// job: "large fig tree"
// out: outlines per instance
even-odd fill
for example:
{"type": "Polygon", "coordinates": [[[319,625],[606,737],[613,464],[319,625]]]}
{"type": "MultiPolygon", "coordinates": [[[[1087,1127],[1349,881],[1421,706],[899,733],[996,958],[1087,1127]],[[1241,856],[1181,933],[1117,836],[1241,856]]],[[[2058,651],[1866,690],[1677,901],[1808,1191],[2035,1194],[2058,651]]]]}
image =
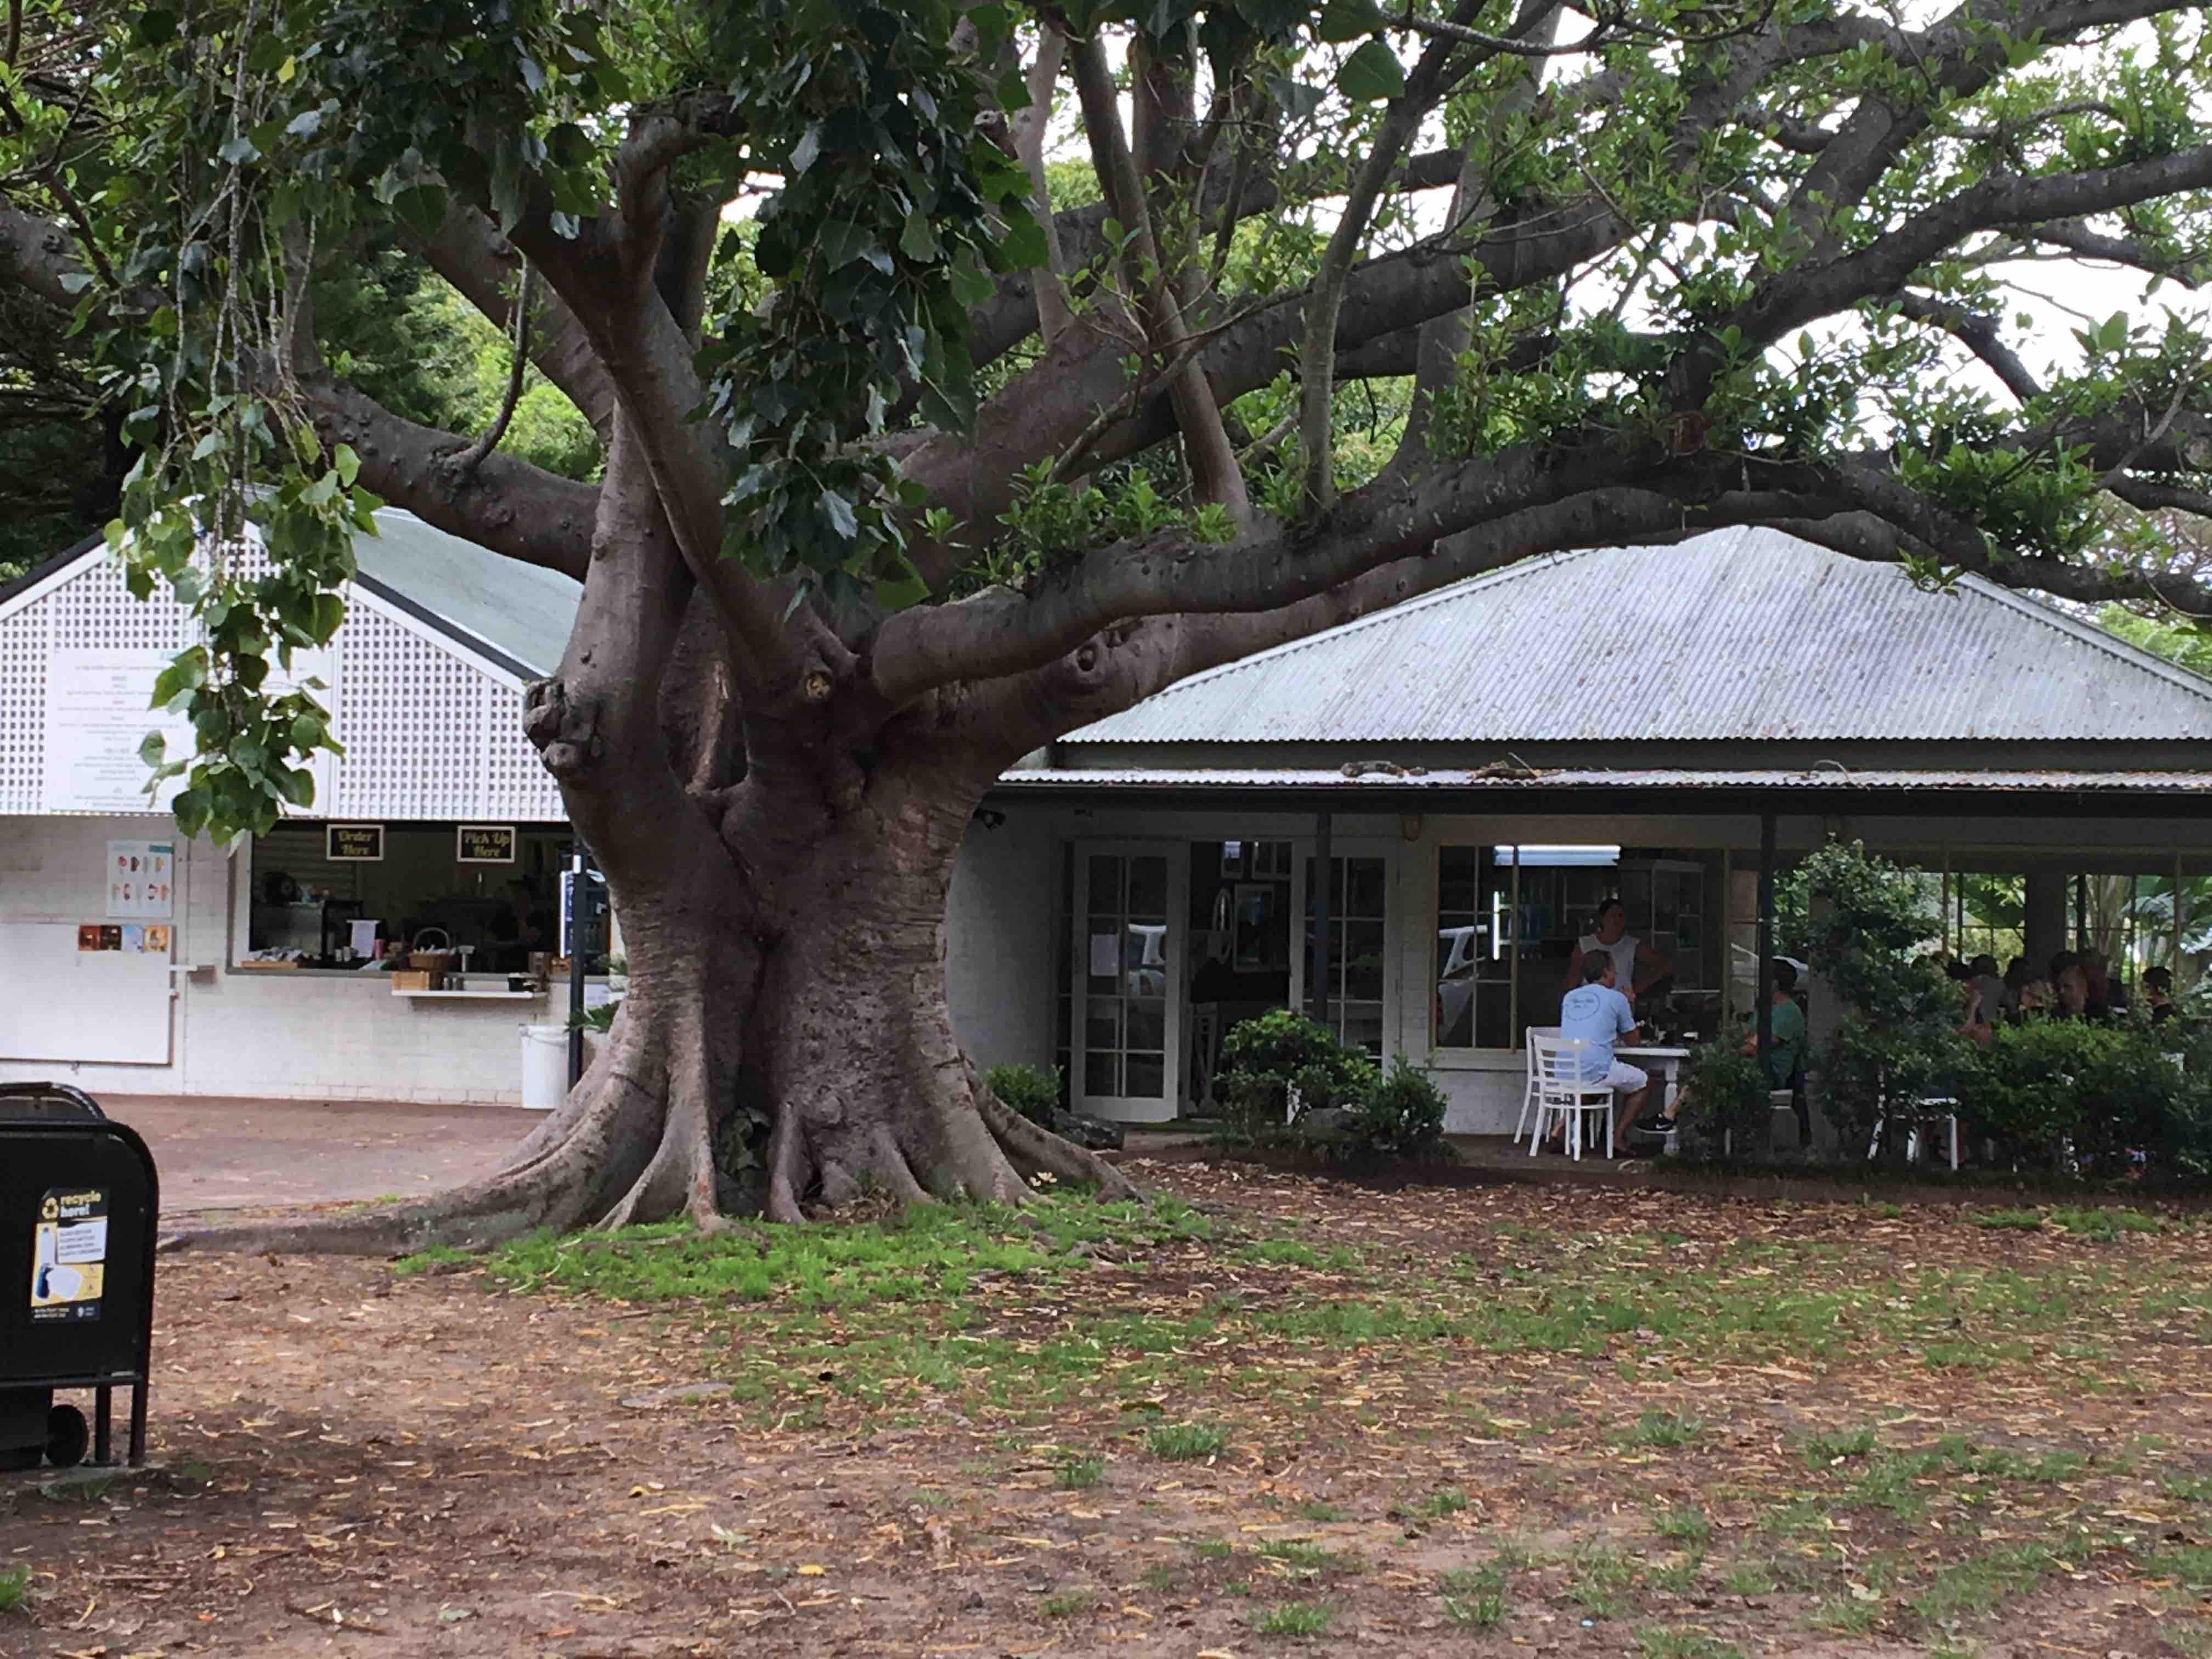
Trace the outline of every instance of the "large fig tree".
{"type": "Polygon", "coordinates": [[[1115,1172],[1001,1109],[963,1057],[945,1001],[941,933],[952,857],[992,780],[1027,750],[1199,671],[1534,554],[1757,522],[1939,582],[1960,570],[2078,600],[2212,611],[2191,566],[2161,557],[2156,526],[2211,507],[2212,390],[2185,294],[2211,258],[2205,27],[2190,0],[1105,0],[1056,6],[866,0],[168,0],[131,7],[11,5],[0,83],[0,277],[70,331],[137,458],[109,536],[143,590],[167,582],[205,624],[161,690],[197,726],[175,809],[184,829],[230,836],[309,802],[302,758],[331,739],[311,692],[265,693],[270,663],[337,626],[354,532],[379,501],[584,586],[565,659],[528,697],[527,730],[609,878],[631,963],[629,1000],[583,1082],[493,1179],[346,1234],[373,1243],[720,1213],[747,1203],[787,1220],[865,1191],[1008,1199],[1039,1173],[1121,1188],[1115,1172]],[[556,477],[502,448],[507,412],[465,432],[417,425],[365,393],[317,320],[334,280],[395,242],[512,338],[516,374],[559,388],[598,435],[595,482],[556,477]],[[2118,550],[2107,495],[2145,528],[2118,550]],[[274,567],[229,556],[251,525],[274,567]]]}

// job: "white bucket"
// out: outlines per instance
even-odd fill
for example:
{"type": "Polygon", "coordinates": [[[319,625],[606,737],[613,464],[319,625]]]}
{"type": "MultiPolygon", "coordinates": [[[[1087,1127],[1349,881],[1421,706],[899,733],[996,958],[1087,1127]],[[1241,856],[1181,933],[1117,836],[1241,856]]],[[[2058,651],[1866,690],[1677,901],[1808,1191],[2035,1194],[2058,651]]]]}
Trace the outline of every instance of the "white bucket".
{"type": "Polygon", "coordinates": [[[522,1107],[526,1109],[550,1112],[562,1105],[568,1089],[568,1030],[563,1024],[524,1024],[520,1027],[522,1042],[522,1107]]]}

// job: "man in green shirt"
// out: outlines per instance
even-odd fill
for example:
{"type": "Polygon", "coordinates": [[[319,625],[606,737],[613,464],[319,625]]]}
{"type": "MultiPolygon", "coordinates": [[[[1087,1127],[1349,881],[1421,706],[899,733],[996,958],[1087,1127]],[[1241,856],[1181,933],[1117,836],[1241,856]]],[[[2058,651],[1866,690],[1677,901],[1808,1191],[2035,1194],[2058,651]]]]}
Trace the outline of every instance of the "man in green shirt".
{"type": "MultiPolygon", "coordinates": [[[[1794,1000],[1797,972],[1789,962],[1778,958],[1769,963],[1770,1043],[1765,1062],[1774,1090],[1789,1088],[1802,1056],[1806,1036],[1806,1018],[1794,1000]]],[[[1759,1035],[1754,1026],[1740,1051],[1747,1058],[1757,1055],[1759,1035]]]]}
{"type": "MultiPolygon", "coordinates": [[[[1769,1018],[1769,1046],[1765,1064],[1773,1090],[1788,1090],[1803,1054],[1806,1041],[1806,1019],[1793,997],[1797,980],[1796,969],[1788,962],[1777,957],[1768,963],[1768,983],[1771,1010],[1769,1018]]],[[[1633,1126],[1643,1131],[1662,1134],[1672,1131],[1682,1106],[1691,1098],[1692,1087],[1686,1084],[1657,1118],[1633,1126]]],[[[1746,1057],[1757,1057],[1759,1039],[1755,1024],[1739,1050],[1746,1057]]]]}

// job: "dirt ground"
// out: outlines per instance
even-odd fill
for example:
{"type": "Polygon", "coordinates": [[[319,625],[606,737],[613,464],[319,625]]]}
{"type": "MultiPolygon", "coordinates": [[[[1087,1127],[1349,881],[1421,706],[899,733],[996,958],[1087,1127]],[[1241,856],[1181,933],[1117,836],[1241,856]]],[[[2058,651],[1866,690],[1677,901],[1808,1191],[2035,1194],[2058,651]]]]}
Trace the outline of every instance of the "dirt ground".
{"type": "MultiPolygon", "coordinates": [[[[1218,1237],[1088,1252],[1076,1282],[1003,1273],[973,1290],[986,1335],[1024,1353],[1135,1310],[1183,1310],[1157,1371],[1115,1358],[1043,1407],[968,1384],[845,1390],[836,1324],[763,1325],[759,1304],[681,1300],[629,1305],[449,1264],[404,1274],[374,1261],[167,1256],[161,1267],[150,1468],[83,1481],[0,1474],[0,1570],[29,1568],[27,1605],[0,1618],[4,1656],[562,1656],[1154,1653],[1220,1659],[1277,1652],[1885,1655],[1907,1653],[2143,1656],[2212,1651],[2201,1567],[2212,1533],[2212,1230],[2193,1221],[2107,1240],[1986,1226],[1955,1206],[1789,1205],[1557,1185],[1387,1191],[1200,1163],[1138,1171],[1217,1219],[1218,1237]],[[1759,1273],[1788,1292],[1791,1265],[1849,1280],[1932,1270],[1990,1296],[1986,1351],[1946,1363],[1929,1332],[1811,1359],[1750,1341],[1759,1273]],[[1624,1273],[1622,1292],[1722,1263],[1755,1300],[1728,1304],[1726,1337],[1625,1324],[1590,1348],[1408,1325],[1346,1334],[1344,1309],[1382,1297],[1545,1309],[1552,1284],[1624,1273]],[[1172,1461],[1146,1424],[1218,1422],[1218,1451],[1172,1461]],[[2078,1297],[2013,1341],[2023,1284],[2078,1297]],[[1273,1348],[1255,1334],[1268,1308],[1316,1310],[1273,1348]],[[1911,1452],[1949,1433],[1984,1449],[1911,1452]],[[747,1346],[775,1330],[787,1359],[747,1346]]],[[[1904,1316],[1850,1302],[1870,1334],[1904,1316]]]]}

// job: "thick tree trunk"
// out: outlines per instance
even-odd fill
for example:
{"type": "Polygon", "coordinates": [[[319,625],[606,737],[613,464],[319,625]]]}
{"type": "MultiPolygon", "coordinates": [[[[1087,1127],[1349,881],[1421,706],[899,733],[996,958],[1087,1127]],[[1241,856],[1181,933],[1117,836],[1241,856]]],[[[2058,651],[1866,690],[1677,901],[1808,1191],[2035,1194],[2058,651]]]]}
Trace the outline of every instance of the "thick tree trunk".
{"type": "MultiPolygon", "coordinates": [[[[795,848],[790,837],[726,854],[708,837],[695,866],[672,877],[668,859],[690,836],[669,834],[645,871],[602,854],[629,959],[629,989],[607,1038],[582,1080],[491,1177],[428,1200],[342,1218],[201,1236],[252,1248],[390,1253],[441,1244],[483,1246],[532,1232],[688,1218],[708,1228],[727,1214],[760,1213],[793,1223],[860,1197],[1020,1201],[1036,1173],[1128,1197],[1135,1190],[1113,1166],[1019,1118],[991,1097],[959,1048],[946,1003],[943,927],[951,862],[973,808],[972,791],[887,785],[879,778],[863,807],[795,848]]],[[[805,803],[755,799],[744,817],[805,817],[805,803]]]]}

